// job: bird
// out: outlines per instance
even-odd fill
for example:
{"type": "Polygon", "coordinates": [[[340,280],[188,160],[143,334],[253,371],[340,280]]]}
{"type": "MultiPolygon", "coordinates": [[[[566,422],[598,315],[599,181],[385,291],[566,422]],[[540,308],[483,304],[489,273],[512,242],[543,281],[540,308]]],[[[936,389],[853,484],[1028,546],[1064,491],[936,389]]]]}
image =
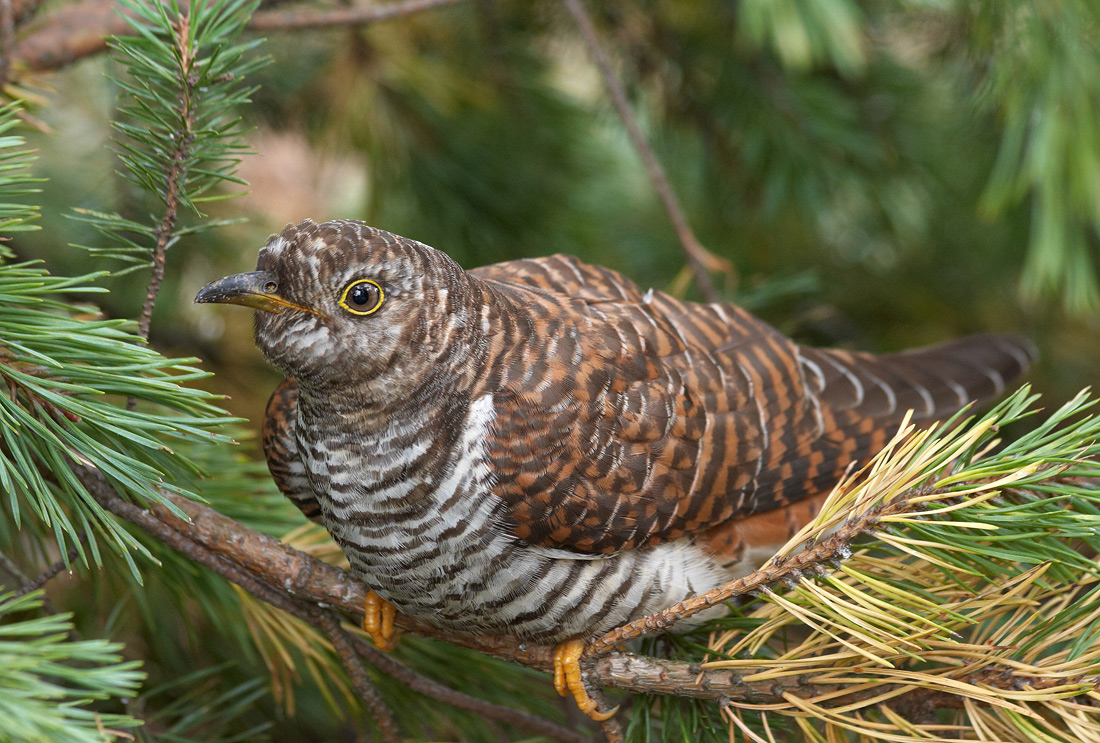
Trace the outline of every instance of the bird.
{"type": "Polygon", "coordinates": [[[262,438],[271,474],[280,489],[308,518],[323,524],[346,554],[353,573],[371,586],[364,625],[380,648],[392,648],[397,610],[454,633],[503,635],[555,644],[555,686],[593,719],[607,719],[580,680],[578,661],[586,640],[752,572],[810,520],[829,491],[851,468],[867,462],[909,416],[918,425],[941,421],[972,403],[995,398],[1036,360],[1032,344],[1010,336],[981,334],[884,355],[802,346],[730,302],[695,303],[639,286],[616,271],[564,255],[521,259],[465,270],[442,251],[354,220],[306,221],[284,228],[260,249],[255,271],[228,276],[204,286],[194,301],[254,308],[255,340],[266,359],[286,375],[267,405],[262,438]]]}

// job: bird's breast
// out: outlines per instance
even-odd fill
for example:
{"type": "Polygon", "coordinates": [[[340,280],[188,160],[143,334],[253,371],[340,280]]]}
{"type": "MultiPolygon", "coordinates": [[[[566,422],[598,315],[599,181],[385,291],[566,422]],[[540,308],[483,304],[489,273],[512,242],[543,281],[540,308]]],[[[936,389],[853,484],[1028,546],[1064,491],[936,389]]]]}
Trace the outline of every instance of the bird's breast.
{"type": "Polygon", "coordinates": [[[507,525],[502,501],[492,491],[494,478],[486,444],[493,421],[493,399],[487,395],[470,402],[455,432],[441,432],[430,417],[394,416],[381,425],[311,409],[307,403],[300,408],[297,433],[299,449],[328,529],[343,549],[355,573],[400,609],[449,630],[479,633],[504,633],[553,641],[598,632],[659,609],[691,593],[708,590],[721,581],[713,564],[691,540],[680,540],[654,548],[592,557],[524,545],[507,525]]]}

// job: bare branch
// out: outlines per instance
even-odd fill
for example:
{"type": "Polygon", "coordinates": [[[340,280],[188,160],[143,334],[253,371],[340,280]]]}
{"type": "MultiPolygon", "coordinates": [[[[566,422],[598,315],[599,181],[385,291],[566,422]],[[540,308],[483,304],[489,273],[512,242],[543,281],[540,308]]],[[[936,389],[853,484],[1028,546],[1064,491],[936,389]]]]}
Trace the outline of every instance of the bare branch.
{"type": "Polygon", "coordinates": [[[397,743],[401,737],[392,712],[368,677],[365,669],[348,635],[329,611],[317,610],[313,622],[328,638],[341,661],[348,671],[355,689],[371,714],[385,743],[397,743]]]}
{"type": "Polygon", "coordinates": [[[455,4],[463,0],[405,0],[384,5],[359,6],[320,11],[311,9],[296,9],[284,11],[268,11],[255,14],[247,26],[250,30],[259,31],[277,30],[282,31],[364,25],[399,18],[419,12],[455,4]]]}
{"type": "Polygon", "coordinates": [[[587,47],[598,67],[615,109],[624,126],[635,149],[642,160],[649,178],[663,205],[676,231],[694,275],[695,281],[701,293],[708,302],[719,302],[720,298],[711,280],[708,269],[732,272],[732,264],[708,251],[694,235],[681,206],[668,180],[664,169],[640,128],[621,82],[613,71],[609,58],[600,43],[595,29],[579,0],[562,0],[581,33],[587,47]]]}
{"type": "Polygon", "coordinates": [[[530,732],[566,743],[589,743],[590,739],[585,735],[548,720],[468,695],[422,676],[359,637],[353,637],[357,650],[370,663],[411,689],[456,708],[473,712],[483,717],[499,721],[530,732]]]}
{"type": "Polygon", "coordinates": [[[24,590],[22,588],[30,584],[31,580],[13,560],[3,553],[0,553],[0,568],[6,572],[23,586],[19,589],[18,595],[22,595],[35,589],[24,590]]]}
{"type": "Polygon", "coordinates": [[[15,43],[14,31],[15,27],[15,11],[13,7],[13,0],[0,0],[0,90],[6,84],[11,67],[12,53],[15,43]]]}
{"type": "Polygon", "coordinates": [[[63,68],[85,57],[102,52],[107,48],[106,37],[126,33],[129,27],[115,11],[113,3],[100,0],[83,0],[38,19],[14,46],[13,58],[22,61],[29,70],[43,71],[63,68]]]}
{"type": "MultiPolygon", "coordinates": [[[[21,60],[30,70],[42,71],[62,68],[86,57],[106,50],[106,36],[126,34],[130,27],[116,12],[114,4],[103,0],[85,0],[65,7],[40,20],[14,47],[13,58],[21,60]]],[[[327,11],[313,10],[267,11],[255,13],[246,27],[255,31],[297,30],[364,25],[396,19],[422,11],[457,3],[463,0],[404,0],[386,5],[345,8],[327,11]]]]}
{"type": "MultiPolygon", "coordinates": [[[[51,580],[68,567],[77,559],[81,551],[79,546],[73,545],[63,558],[56,561],[48,567],[33,580],[27,579],[15,594],[21,596],[43,587],[51,580]]],[[[88,536],[86,531],[81,530],[78,540],[81,544],[86,544],[88,536]]]]}

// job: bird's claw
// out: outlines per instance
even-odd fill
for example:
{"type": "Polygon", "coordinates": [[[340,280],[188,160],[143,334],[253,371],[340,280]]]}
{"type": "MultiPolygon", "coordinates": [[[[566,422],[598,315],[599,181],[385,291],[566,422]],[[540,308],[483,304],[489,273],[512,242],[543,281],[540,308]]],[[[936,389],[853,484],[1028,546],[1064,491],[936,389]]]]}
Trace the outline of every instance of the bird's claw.
{"type": "Polygon", "coordinates": [[[589,696],[584,684],[580,670],[579,661],[584,649],[584,640],[575,639],[559,644],[554,652],[554,685],[560,696],[566,696],[571,693],[581,712],[593,720],[601,722],[608,720],[617,712],[618,706],[607,712],[598,712],[596,702],[589,696]]]}
{"type": "Polygon", "coordinates": [[[397,611],[393,605],[379,596],[375,591],[371,590],[366,596],[364,604],[365,614],[362,627],[370,636],[376,647],[384,652],[390,652],[397,646],[398,636],[395,630],[394,621],[397,611]]]}

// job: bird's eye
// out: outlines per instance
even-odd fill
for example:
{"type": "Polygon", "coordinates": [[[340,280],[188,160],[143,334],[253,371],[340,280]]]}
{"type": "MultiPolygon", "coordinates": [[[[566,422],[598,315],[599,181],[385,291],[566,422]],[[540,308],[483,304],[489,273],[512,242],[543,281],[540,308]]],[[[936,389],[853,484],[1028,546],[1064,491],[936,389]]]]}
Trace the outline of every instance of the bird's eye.
{"type": "Polygon", "coordinates": [[[384,300],[384,293],[380,285],[372,280],[364,279],[353,282],[346,287],[338,303],[343,308],[356,315],[370,315],[380,308],[384,300]]]}

